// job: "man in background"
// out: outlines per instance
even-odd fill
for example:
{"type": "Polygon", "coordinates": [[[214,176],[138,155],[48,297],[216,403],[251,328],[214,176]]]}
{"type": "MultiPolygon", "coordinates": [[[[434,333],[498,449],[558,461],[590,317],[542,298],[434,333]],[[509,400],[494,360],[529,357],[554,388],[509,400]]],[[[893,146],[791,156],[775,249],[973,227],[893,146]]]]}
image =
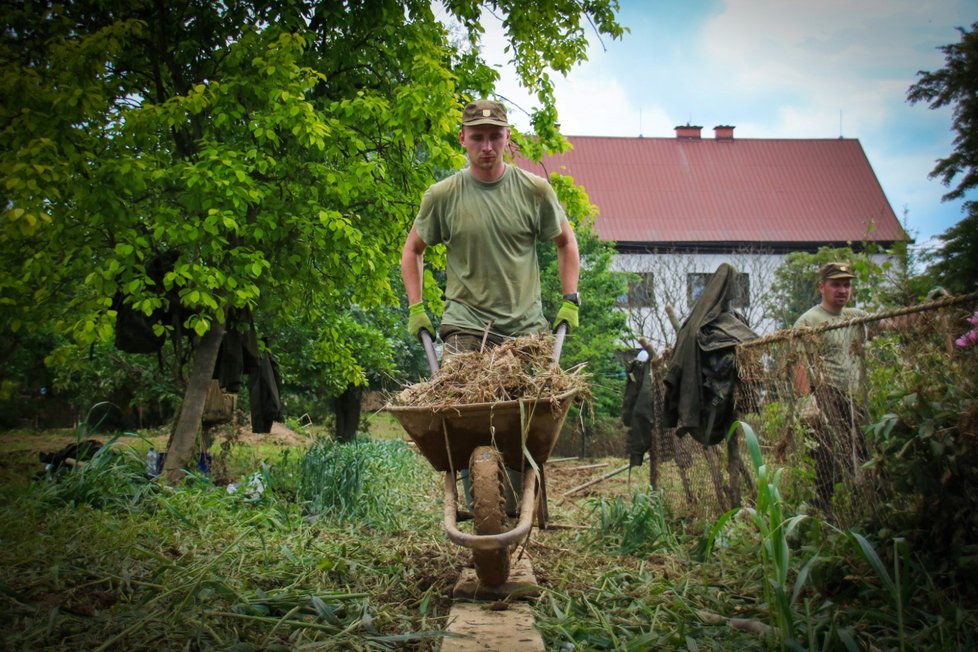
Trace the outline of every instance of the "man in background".
{"type": "MultiPolygon", "coordinates": [[[[861,345],[866,339],[866,326],[854,325],[825,330],[820,334],[819,365],[810,370],[807,364],[799,363],[795,368],[794,383],[797,393],[803,397],[801,418],[813,427],[818,447],[814,453],[816,464],[816,504],[821,508],[828,508],[834,492],[834,485],[841,477],[841,467],[853,474],[866,459],[866,447],[861,428],[863,417],[856,396],[856,389],[861,381],[858,360],[853,353],[853,347],[861,345]]],[[[807,311],[796,320],[794,327],[818,328],[828,324],[838,324],[869,315],[865,311],[847,306],[852,297],[852,265],[842,262],[824,264],[820,269],[818,286],[821,302],[807,311]]]]}

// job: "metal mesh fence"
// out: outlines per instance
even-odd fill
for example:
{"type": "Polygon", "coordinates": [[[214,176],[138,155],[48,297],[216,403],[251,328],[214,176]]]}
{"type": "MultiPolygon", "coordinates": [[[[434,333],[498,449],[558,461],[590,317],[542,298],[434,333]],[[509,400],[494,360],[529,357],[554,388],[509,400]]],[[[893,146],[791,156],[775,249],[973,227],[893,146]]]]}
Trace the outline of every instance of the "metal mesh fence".
{"type": "MultiPolygon", "coordinates": [[[[737,346],[738,378],[736,401],[737,419],[748,424],[758,437],[765,464],[782,469],[779,486],[785,505],[821,514],[842,527],[868,521],[885,498],[881,493],[891,484],[878,482],[872,456],[879,451],[872,426],[889,413],[910,370],[933,369],[948,363],[955,354],[954,340],[966,327],[978,295],[972,294],[881,313],[838,325],[813,329],[788,329],[737,346]],[[844,334],[853,368],[852,385],[839,388],[827,369],[826,340],[839,340],[838,334],[844,334]]],[[[713,519],[732,507],[750,504],[755,494],[755,478],[741,432],[717,446],[705,447],[689,437],[677,437],[674,430],[664,428],[662,419],[665,390],[662,380],[669,359],[660,357],[651,367],[654,380],[655,421],[653,425],[650,479],[676,516],[713,519]]]]}

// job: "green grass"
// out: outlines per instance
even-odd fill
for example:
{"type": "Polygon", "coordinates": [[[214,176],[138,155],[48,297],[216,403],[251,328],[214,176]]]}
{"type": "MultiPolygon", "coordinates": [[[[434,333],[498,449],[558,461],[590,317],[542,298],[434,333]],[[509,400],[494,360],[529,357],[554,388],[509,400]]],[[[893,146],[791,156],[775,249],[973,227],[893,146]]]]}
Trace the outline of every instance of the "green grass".
{"type": "Polygon", "coordinates": [[[590,511],[587,517],[595,523],[591,529],[591,541],[603,548],[626,554],[638,555],[651,553],[658,550],[671,551],[678,547],[678,540],[669,522],[666,506],[658,493],[646,488],[631,491],[630,502],[621,496],[600,496],[586,501],[590,511]]]}
{"type": "Polygon", "coordinates": [[[274,482],[257,504],[199,477],[170,492],[134,472],[128,478],[134,490],[124,495],[110,489],[93,501],[94,468],[103,466],[99,485],[125,484],[126,474],[139,468],[139,457],[121,456],[113,450],[83,474],[72,472],[59,483],[0,489],[0,519],[16,526],[5,529],[0,554],[3,572],[0,647],[7,649],[177,649],[189,646],[206,649],[294,649],[305,644],[330,649],[383,649],[404,644],[425,646],[443,625],[443,603],[450,578],[431,573],[429,562],[444,569],[460,566],[457,551],[438,542],[436,502],[422,498],[402,520],[407,528],[394,538],[377,537],[369,517],[356,522],[327,518],[311,519],[302,505],[277,494],[274,482]],[[414,609],[400,611],[400,604],[415,604],[414,609]],[[415,554],[420,554],[426,563],[413,563],[415,554]],[[428,606],[424,612],[416,607],[424,600],[428,606]]]}
{"type": "Polygon", "coordinates": [[[361,429],[372,439],[405,439],[407,436],[403,428],[395,418],[390,413],[383,411],[364,413],[361,419],[361,429]]]}
{"type": "MultiPolygon", "coordinates": [[[[140,469],[145,440],[123,437],[88,469],[56,484],[27,480],[0,485],[0,649],[55,649],[354,650],[389,649],[434,650],[447,623],[452,586],[469,555],[449,541],[441,526],[441,482],[422,459],[399,440],[377,438],[346,447],[322,441],[294,448],[266,445],[232,447],[231,461],[237,479],[260,475],[265,491],[255,500],[197,475],[175,489],[147,480],[140,469]]],[[[548,650],[764,649],[776,644],[750,625],[782,626],[774,610],[785,607],[773,584],[782,583],[796,643],[809,649],[866,649],[871,642],[880,649],[974,650],[978,620],[974,603],[962,594],[948,593],[938,577],[927,574],[905,542],[890,546],[836,531],[812,517],[787,528],[793,515],[769,488],[768,502],[753,503],[755,513],[724,519],[704,547],[704,524],[671,516],[655,493],[631,490],[623,478],[600,484],[591,498],[551,499],[553,520],[586,528],[536,531],[526,548],[544,592],[532,608],[548,650]]],[[[764,476],[776,487],[776,473],[764,476]]]]}

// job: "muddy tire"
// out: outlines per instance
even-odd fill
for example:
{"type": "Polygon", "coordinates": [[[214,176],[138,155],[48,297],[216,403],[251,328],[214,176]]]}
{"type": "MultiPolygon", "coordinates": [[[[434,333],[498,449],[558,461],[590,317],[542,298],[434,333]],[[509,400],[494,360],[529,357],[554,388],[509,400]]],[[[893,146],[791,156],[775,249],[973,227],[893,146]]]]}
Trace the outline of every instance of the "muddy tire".
{"type": "MultiPolygon", "coordinates": [[[[490,447],[484,446],[475,448],[470,459],[469,470],[472,487],[475,535],[499,534],[507,530],[504,485],[506,477],[502,458],[498,451],[490,447]]],[[[510,567],[510,556],[508,547],[491,550],[473,550],[473,558],[477,576],[482,583],[491,586],[501,585],[508,579],[510,567]]]]}

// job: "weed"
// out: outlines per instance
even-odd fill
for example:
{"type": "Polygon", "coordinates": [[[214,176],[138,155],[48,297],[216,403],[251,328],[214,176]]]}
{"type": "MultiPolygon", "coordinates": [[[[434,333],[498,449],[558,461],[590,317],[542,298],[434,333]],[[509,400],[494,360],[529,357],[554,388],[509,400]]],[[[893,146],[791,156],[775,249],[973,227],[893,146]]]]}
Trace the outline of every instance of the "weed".
{"type": "MultiPolygon", "coordinates": [[[[50,482],[43,484],[42,493],[46,501],[77,505],[87,504],[96,507],[111,507],[121,509],[135,509],[148,497],[158,492],[159,488],[147,475],[144,458],[133,447],[119,442],[119,435],[115,435],[106,442],[88,459],[75,461],[72,466],[63,465],[54,471],[50,482]]],[[[75,444],[80,447],[90,430],[87,419],[75,431],[75,444]]],[[[100,404],[93,407],[90,414],[98,411],[100,404]]]]}
{"type": "Polygon", "coordinates": [[[677,540],[670,526],[666,507],[659,494],[651,489],[632,491],[630,505],[620,496],[609,497],[603,496],[591,499],[587,502],[590,514],[596,520],[591,530],[591,540],[603,547],[613,549],[622,554],[642,556],[658,550],[668,550],[676,548],[677,540]]]}
{"type": "Polygon", "coordinates": [[[757,477],[757,494],[754,506],[732,509],[719,518],[707,538],[705,551],[708,555],[717,538],[731,519],[741,512],[747,514],[755,526],[760,537],[758,556],[764,576],[763,587],[764,600],[774,628],[782,646],[794,649],[801,646],[795,640],[795,628],[796,616],[793,605],[799,594],[814,558],[804,565],[789,593],[788,581],[791,568],[791,554],[787,538],[806,515],[797,515],[786,518],[778,485],[781,477],[781,470],[771,470],[764,462],[756,434],[746,422],[736,422],[731,427],[727,437],[734,436],[738,428],[742,430],[753,467],[757,477]]]}
{"type": "Polygon", "coordinates": [[[365,522],[378,527],[392,529],[400,526],[399,511],[410,511],[413,492],[404,490],[404,485],[420,486],[426,476],[424,464],[402,441],[390,440],[375,442],[359,439],[349,443],[339,443],[326,439],[319,439],[308,449],[299,463],[296,490],[297,498],[305,503],[311,513],[344,521],[365,522]],[[392,481],[398,477],[400,486],[392,481]]]}

